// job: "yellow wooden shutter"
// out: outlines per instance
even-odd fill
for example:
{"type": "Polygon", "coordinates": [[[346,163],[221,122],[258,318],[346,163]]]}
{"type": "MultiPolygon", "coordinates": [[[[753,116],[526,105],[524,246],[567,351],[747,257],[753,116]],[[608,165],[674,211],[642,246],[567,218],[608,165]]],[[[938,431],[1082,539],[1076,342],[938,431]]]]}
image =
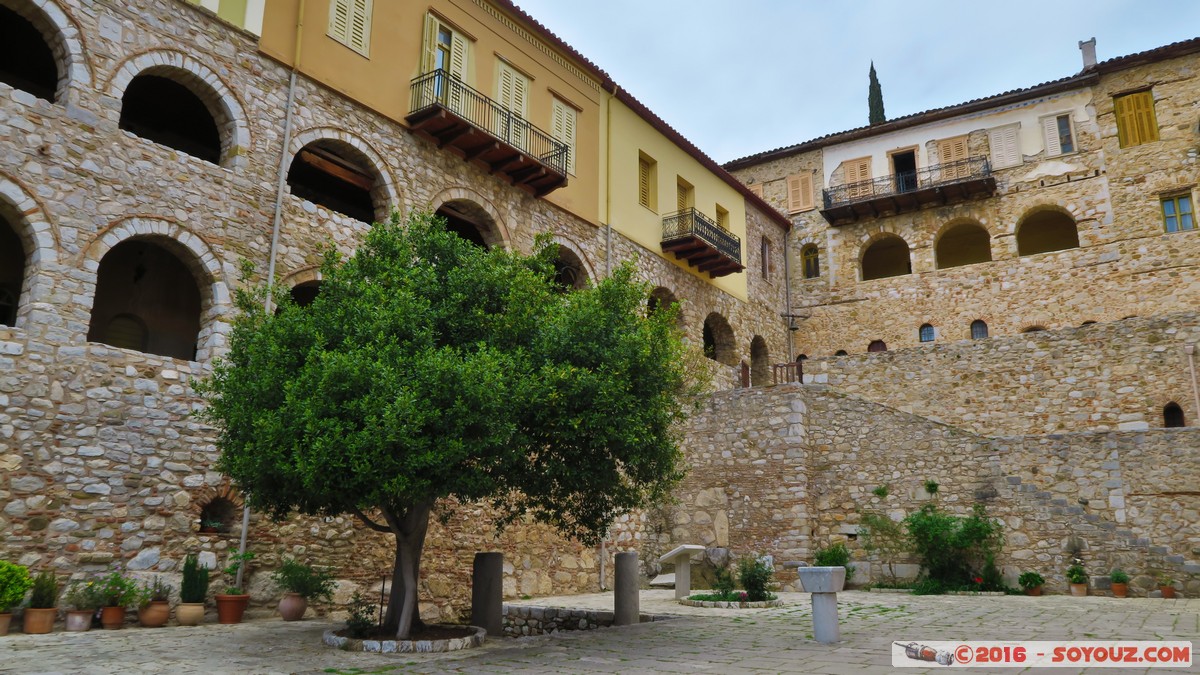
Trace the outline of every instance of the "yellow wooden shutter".
{"type": "Polygon", "coordinates": [[[677,205],[679,212],[688,209],[694,206],[693,187],[680,179],[677,183],[677,205]]]}
{"type": "Polygon", "coordinates": [[[648,208],[652,208],[651,199],[651,170],[650,163],[646,158],[639,157],[639,165],[638,169],[639,179],[639,203],[648,208]]]}
{"type": "Polygon", "coordinates": [[[794,174],[787,177],[787,207],[789,212],[798,212],[812,209],[814,207],[812,174],[808,172],[794,174]]]}
{"type": "Polygon", "coordinates": [[[353,0],[349,20],[347,40],[347,45],[365,56],[369,54],[370,30],[372,7],[372,0],[353,0]]]}
{"type": "Polygon", "coordinates": [[[575,162],[576,110],[556,97],[553,101],[552,116],[552,136],[557,140],[567,145],[568,153],[566,165],[568,173],[575,174],[575,162]]]}
{"type": "Polygon", "coordinates": [[[437,40],[437,36],[439,28],[439,22],[432,14],[427,14],[425,18],[424,37],[421,68],[422,73],[428,73],[433,71],[436,66],[437,40]]]}
{"type": "Polygon", "coordinates": [[[939,141],[939,161],[942,166],[941,173],[942,179],[955,179],[969,175],[969,165],[956,163],[968,158],[968,147],[966,135],[939,141]]]}
{"type": "Polygon", "coordinates": [[[843,178],[844,184],[851,186],[848,191],[850,197],[858,197],[872,194],[872,185],[864,182],[871,180],[871,157],[861,158],[862,159],[848,160],[843,163],[844,171],[843,178]],[[860,185],[851,185],[857,183],[863,183],[860,185]]]}
{"type": "Polygon", "coordinates": [[[329,23],[327,30],[327,34],[334,39],[344,44],[347,42],[349,31],[351,0],[331,0],[329,23]]]}
{"type": "Polygon", "coordinates": [[[1152,93],[1148,91],[1143,91],[1114,98],[1115,112],[1118,130],[1119,147],[1128,147],[1157,140],[1159,139],[1159,132],[1154,109],[1152,93]]]}
{"type": "Polygon", "coordinates": [[[760,183],[757,184],[749,185],[748,188],[753,194],[761,199],[763,196],[763,185],[760,183]]]}

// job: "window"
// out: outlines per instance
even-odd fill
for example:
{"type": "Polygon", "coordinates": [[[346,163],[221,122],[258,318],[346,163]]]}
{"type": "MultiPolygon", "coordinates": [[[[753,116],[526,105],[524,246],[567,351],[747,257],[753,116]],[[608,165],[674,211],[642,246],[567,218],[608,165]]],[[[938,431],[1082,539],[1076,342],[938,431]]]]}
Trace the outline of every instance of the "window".
{"type": "Polygon", "coordinates": [[[689,183],[680,177],[677,177],[677,211],[684,211],[694,207],[694,187],[689,183]]]}
{"type": "Polygon", "coordinates": [[[887,346],[885,342],[881,340],[875,340],[869,343],[867,351],[870,353],[881,352],[887,352],[887,346]]]}
{"type": "Polygon", "coordinates": [[[803,275],[805,279],[812,279],[820,277],[820,271],[819,252],[816,244],[807,244],[802,249],[801,255],[802,259],[803,275]]]}
{"type": "Polygon", "coordinates": [[[1159,131],[1155,114],[1152,94],[1149,90],[1115,97],[1114,104],[1118,133],[1119,144],[1121,148],[1129,147],[1159,140],[1159,131]]]}
{"type": "Polygon", "coordinates": [[[983,339],[989,336],[987,323],[982,320],[976,320],[971,323],[970,330],[972,339],[983,339]]]}
{"type": "Polygon", "coordinates": [[[715,207],[716,221],[718,226],[722,229],[728,231],[729,229],[729,212],[718,203],[715,207]]]}
{"type": "Polygon", "coordinates": [[[769,279],[770,275],[771,251],[770,240],[764,236],[761,239],[760,247],[761,273],[763,279],[769,279]]]}
{"type": "Polygon", "coordinates": [[[843,183],[849,187],[847,197],[854,198],[872,195],[872,186],[869,182],[872,178],[870,157],[866,157],[843,162],[843,183]]]}
{"type": "Polygon", "coordinates": [[[551,135],[560,142],[564,143],[567,147],[566,169],[569,174],[575,175],[577,110],[569,104],[557,98],[553,98],[552,113],[551,135]]]}
{"type": "Polygon", "coordinates": [[[328,36],[365,56],[369,56],[370,26],[373,0],[332,0],[330,4],[330,14],[327,32],[328,36]]]}
{"type": "Polygon", "coordinates": [[[760,184],[749,185],[748,188],[755,196],[761,199],[763,198],[763,184],[759,183],[760,184]]]}
{"type": "Polygon", "coordinates": [[[1172,401],[1165,405],[1163,409],[1163,413],[1164,427],[1171,428],[1183,427],[1186,426],[1183,412],[1180,405],[1172,401]]]}
{"type": "Polygon", "coordinates": [[[970,167],[966,161],[969,156],[968,136],[965,135],[938,141],[938,148],[941,180],[951,180],[968,177],[970,173],[970,167]]]}
{"type": "Polygon", "coordinates": [[[809,171],[799,174],[794,174],[787,177],[787,206],[789,213],[794,213],[814,209],[813,182],[813,176],[809,171]]]}
{"type": "Polygon", "coordinates": [[[5,46],[4,54],[0,59],[0,81],[27,92],[47,101],[54,101],[59,84],[59,70],[53,49],[33,22],[7,7],[0,5],[0,40],[5,46]]]}
{"type": "Polygon", "coordinates": [[[1070,113],[1065,113],[1046,117],[1041,119],[1047,157],[1072,153],[1076,151],[1071,117],[1070,113]]]}
{"type": "Polygon", "coordinates": [[[889,235],[870,244],[864,252],[861,262],[861,279],[865,281],[909,274],[912,272],[909,247],[903,239],[894,235],[889,235]]]}
{"type": "Polygon", "coordinates": [[[1186,194],[1162,199],[1161,206],[1163,214],[1165,231],[1169,233],[1181,231],[1194,230],[1195,226],[1190,195],[1186,194]]]}
{"type": "Polygon", "coordinates": [[[504,62],[498,62],[497,101],[501,107],[516,115],[517,119],[512,115],[496,109],[494,131],[499,138],[508,139],[516,148],[527,149],[528,125],[523,121],[527,116],[527,105],[530,89],[530,82],[529,78],[504,62]]]}
{"type": "Polygon", "coordinates": [[[653,211],[657,211],[656,175],[657,163],[643,153],[639,153],[638,177],[639,203],[643,206],[653,211]]]}
{"type": "Polygon", "coordinates": [[[935,341],[935,330],[933,326],[929,324],[923,324],[919,329],[919,339],[922,343],[935,341]]]}
{"type": "Polygon", "coordinates": [[[215,164],[221,161],[222,146],[221,129],[201,96],[210,97],[215,95],[202,80],[191,81],[191,74],[184,71],[155,70],[156,74],[140,74],[131,81],[123,94],[119,123],[119,127],[146,139],[215,164]]]}
{"type": "Polygon", "coordinates": [[[951,227],[938,237],[935,246],[935,259],[938,270],[991,261],[990,236],[986,229],[978,223],[962,223],[951,227]]]}
{"type": "Polygon", "coordinates": [[[1078,248],[1080,245],[1076,223],[1070,215],[1060,211],[1049,209],[1034,211],[1018,224],[1016,235],[1019,255],[1023,256],[1041,253],[1078,248]]]}
{"type": "Polygon", "coordinates": [[[837,350],[834,354],[834,356],[847,356],[848,352],[845,350],[837,350]]]}
{"type": "Polygon", "coordinates": [[[422,71],[426,73],[441,70],[465,82],[468,81],[467,72],[467,65],[469,53],[469,40],[464,36],[431,14],[426,15],[422,71]]]}
{"type": "Polygon", "coordinates": [[[1019,124],[1014,124],[989,130],[989,142],[991,157],[991,168],[996,169],[1007,168],[1020,165],[1023,159],[1019,146],[1019,124]]]}

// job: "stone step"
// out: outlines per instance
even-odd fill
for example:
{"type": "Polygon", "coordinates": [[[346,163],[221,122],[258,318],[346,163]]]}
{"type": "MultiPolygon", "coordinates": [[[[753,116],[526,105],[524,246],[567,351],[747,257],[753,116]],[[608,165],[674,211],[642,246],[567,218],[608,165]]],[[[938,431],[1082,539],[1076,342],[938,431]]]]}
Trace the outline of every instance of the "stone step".
{"type": "Polygon", "coordinates": [[[661,574],[650,581],[649,586],[652,588],[675,588],[675,573],[670,573],[668,574],[661,574]]]}

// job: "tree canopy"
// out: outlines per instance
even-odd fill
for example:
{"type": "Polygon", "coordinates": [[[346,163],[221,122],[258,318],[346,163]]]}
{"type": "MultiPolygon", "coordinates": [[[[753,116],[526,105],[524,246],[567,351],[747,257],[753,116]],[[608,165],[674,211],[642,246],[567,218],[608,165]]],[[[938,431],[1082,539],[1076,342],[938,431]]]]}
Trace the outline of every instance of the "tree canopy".
{"type": "Polygon", "coordinates": [[[687,398],[683,343],[671,311],[647,311],[648,287],[635,281],[631,264],[617,267],[611,276],[581,291],[565,293],[554,282],[556,245],[541,237],[531,256],[477,247],[446,230],[440,218],[416,213],[403,224],[398,218],[372,227],[362,247],[348,260],[327,252],[319,294],[309,306],[298,306],[281,290],[274,293],[278,311],[264,308],[264,290],[241,290],[228,353],[202,388],[210,402],[204,415],[218,427],[219,469],[247,494],[248,504],[273,516],[352,513],[373,529],[397,536],[397,559],[387,625],[406,637],[415,614],[415,581],[429,513],[439,498],[490,502],[500,526],[525,513],[587,543],[598,540],[617,515],[663,497],[682,477],[676,432],[687,398]]]}

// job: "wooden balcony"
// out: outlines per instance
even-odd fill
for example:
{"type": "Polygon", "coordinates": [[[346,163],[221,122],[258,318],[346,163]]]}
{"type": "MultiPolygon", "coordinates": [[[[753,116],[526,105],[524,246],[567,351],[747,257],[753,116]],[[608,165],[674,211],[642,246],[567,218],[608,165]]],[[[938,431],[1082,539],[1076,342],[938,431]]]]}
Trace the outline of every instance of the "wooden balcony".
{"type": "Polygon", "coordinates": [[[907,213],[923,209],[990,197],[995,193],[996,181],[986,157],[973,157],[967,159],[933,166],[923,170],[890,175],[881,178],[824,189],[822,214],[832,226],[846,225],[865,220],[907,213]]]}
{"type": "Polygon", "coordinates": [[[442,70],[436,70],[414,79],[411,86],[412,106],[406,120],[413,131],[430,139],[439,147],[454,153],[466,161],[479,164],[491,173],[503,176],[513,184],[539,197],[567,184],[568,147],[526,120],[442,70]]]}
{"type": "Polygon", "coordinates": [[[663,217],[662,251],[673,253],[677,259],[684,260],[692,267],[715,278],[742,271],[740,238],[720,227],[694,208],[689,208],[663,217]]]}

